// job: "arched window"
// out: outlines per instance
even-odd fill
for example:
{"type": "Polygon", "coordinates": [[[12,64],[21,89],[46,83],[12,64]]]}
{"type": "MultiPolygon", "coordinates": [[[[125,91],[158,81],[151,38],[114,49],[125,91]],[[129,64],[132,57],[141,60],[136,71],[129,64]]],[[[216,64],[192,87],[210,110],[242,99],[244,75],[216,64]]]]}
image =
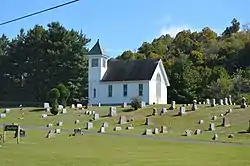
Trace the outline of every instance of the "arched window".
{"type": "Polygon", "coordinates": [[[96,89],[94,87],[93,92],[93,98],[96,98],[96,89]]]}
{"type": "Polygon", "coordinates": [[[159,73],[158,73],[156,77],[156,96],[157,98],[161,98],[161,77],[159,73]]]}

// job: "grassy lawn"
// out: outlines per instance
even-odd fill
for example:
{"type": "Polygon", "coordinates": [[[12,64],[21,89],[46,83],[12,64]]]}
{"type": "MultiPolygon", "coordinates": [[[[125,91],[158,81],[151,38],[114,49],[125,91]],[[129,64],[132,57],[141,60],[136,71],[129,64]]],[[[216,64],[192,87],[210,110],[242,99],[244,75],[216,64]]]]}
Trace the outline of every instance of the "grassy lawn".
{"type": "Polygon", "coordinates": [[[246,166],[250,166],[249,153],[249,147],[237,146],[228,146],[208,144],[184,143],[176,143],[164,141],[158,141],[135,138],[122,138],[100,135],[87,135],[72,137],[68,137],[68,134],[62,133],[55,138],[49,139],[44,139],[45,132],[39,131],[29,131],[27,136],[19,145],[15,144],[15,140],[12,138],[8,138],[7,142],[0,149],[0,166],[18,166],[22,165],[29,166],[51,166],[80,166],[84,165],[89,166],[105,166],[109,165],[130,166],[134,165],[135,166],[141,165],[146,166],[164,166],[168,165],[175,166],[227,166],[236,166],[234,165],[246,166]]]}

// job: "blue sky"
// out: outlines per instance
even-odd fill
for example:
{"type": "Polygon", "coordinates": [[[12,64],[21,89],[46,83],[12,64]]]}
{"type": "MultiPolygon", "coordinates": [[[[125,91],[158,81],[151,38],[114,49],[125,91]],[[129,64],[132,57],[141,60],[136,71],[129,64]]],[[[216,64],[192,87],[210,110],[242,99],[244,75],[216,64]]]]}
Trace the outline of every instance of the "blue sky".
{"type": "MultiPolygon", "coordinates": [[[[250,4],[250,0],[205,0],[129,0],[80,0],[79,2],[55,10],[2,26],[0,26],[0,33],[3,33],[10,37],[14,37],[19,32],[20,28],[28,29],[34,27],[35,24],[46,25],[53,21],[58,21],[67,28],[81,30],[92,40],[88,47],[91,47],[98,38],[109,56],[116,56],[128,49],[133,50],[137,49],[144,41],[150,41],[164,33],[168,33],[174,36],[179,31],[185,29],[200,30],[204,27],[208,26],[218,32],[223,31],[226,26],[230,25],[231,20],[235,17],[243,24],[250,22],[249,18],[250,12],[249,8],[250,4]]],[[[1,8],[0,13],[0,22],[2,22],[56,5],[69,1],[69,0],[1,0],[0,3],[1,8]]]]}

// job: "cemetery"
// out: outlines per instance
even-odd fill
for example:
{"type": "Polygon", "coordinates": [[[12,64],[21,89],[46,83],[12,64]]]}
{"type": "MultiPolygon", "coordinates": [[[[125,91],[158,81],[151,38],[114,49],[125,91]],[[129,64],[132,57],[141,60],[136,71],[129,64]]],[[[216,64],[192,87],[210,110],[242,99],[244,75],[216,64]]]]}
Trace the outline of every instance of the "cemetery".
{"type": "MultiPolygon", "coordinates": [[[[59,154],[61,150],[66,151],[63,155],[58,155],[60,159],[73,152],[77,156],[82,154],[81,148],[88,152],[83,152],[86,158],[92,156],[95,150],[101,155],[108,155],[105,151],[113,146],[125,148],[131,153],[136,153],[136,146],[139,146],[146,151],[140,152],[144,155],[143,159],[147,162],[144,157],[148,155],[152,156],[151,151],[159,150],[164,152],[164,147],[172,150],[183,151],[187,150],[190,155],[199,149],[199,156],[203,153],[224,153],[225,161],[228,157],[228,149],[232,149],[231,155],[237,153],[241,154],[241,160],[246,160],[244,152],[249,151],[250,141],[250,110],[247,106],[247,101],[243,98],[242,103],[238,105],[231,103],[221,104],[224,102],[214,100],[201,102],[194,101],[190,104],[179,104],[173,101],[168,105],[147,105],[140,109],[134,110],[129,106],[90,106],[86,109],[80,104],[73,104],[68,107],[59,106],[61,111],[57,116],[50,113],[49,103],[45,103],[43,107],[39,108],[26,107],[18,108],[0,108],[0,122],[1,130],[0,135],[1,141],[0,146],[0,155],[7,158],[10,157],[5,151],[13,154],[14,148],[18,157],[22,150],[32,150],[31,156],[49,152],[45,149],[51,147],[54,153],[59,154]],[[33,154],[32,147],[42,148],[33,154]],[[148,140],[142,139],[147,137],[148,140]],[[201,149],[206,146],[205,150],[201,149]]],[[[74,162],[70,160],[62,161],[63,164],[73,164],[74,162]]],[[[173,153],[166,156],[176,157],[173,153]]],[[[221,161],[226,163],[221,155],[221,161]]],[[[163,160],[158,163],[163,165],[163,160]]],[[[96,165],[101,164],[97,160],[96,165]]],[[[113,157],[117,159],[118,155],[113,157]]],[[[103,159],[107,162],[112,162],[107,160],[103,159]]],[[[198,160],[195,164],[199,163],[198,160]]]]}

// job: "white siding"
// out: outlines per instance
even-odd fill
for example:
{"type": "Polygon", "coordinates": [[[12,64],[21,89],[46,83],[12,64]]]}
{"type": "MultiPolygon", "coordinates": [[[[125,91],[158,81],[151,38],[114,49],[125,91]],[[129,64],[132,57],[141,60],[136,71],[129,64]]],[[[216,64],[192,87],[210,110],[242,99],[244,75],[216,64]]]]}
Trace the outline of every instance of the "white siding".
{"type": "Polygon", "coordinates": [[[143,96],[140,96],[140,97],[144,102],[148,103],[149,101],[149,81],[142,81],[132,82],[128,81],[124,82],[95,82],[94,84],[93,80],[89,85],[89,91],[91,91],[89,101],[92,104],[99,104],[97,103],[106,104],[120,104],[125,102],[129,103],[131,102],[131,98],[136,97],[138,97],[139,93],[139,84],[143,84],[143,96]],[[127,84],[127,97],[124,97],[123,94],[123,85],[126,84],[127,84]],[[108,86],[111,85],[112,85],[112,89],[113,93],[112,92],[112,97],[108,97],[108,86]],[[93,98],[93,89],[96,88],[96,98],[93,98]]]}
{"type": "Polygon", "coordinates": [[[152,103],[161,104],[167,104],[167,87],[165,82],[163,78],[164,78],[163,74],[160,68],[160,63],[159,63],[153,75],[151,80],[149,82],[149,104],[154,104],[152,103]],[[161,98],[157,100],[156,91],[156,77],[158,73],[160,74],[161,78],[161,98]]]}

